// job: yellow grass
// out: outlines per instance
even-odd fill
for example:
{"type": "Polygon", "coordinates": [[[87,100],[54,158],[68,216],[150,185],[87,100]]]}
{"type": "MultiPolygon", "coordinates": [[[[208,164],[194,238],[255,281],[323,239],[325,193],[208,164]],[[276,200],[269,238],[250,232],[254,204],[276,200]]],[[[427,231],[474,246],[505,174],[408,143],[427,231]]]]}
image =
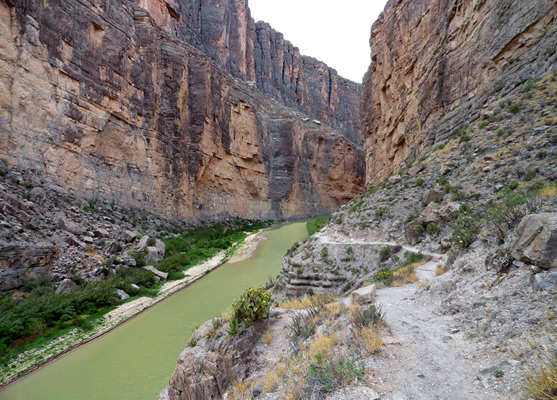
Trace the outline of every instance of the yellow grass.
{"type": "Polygon", "coordinates": [[[336,345],[340,343],[340,339],[337,335],[334,334],[330,335],[319,336],[310,344],[309,351],[309,355],[314,358],[316,355],[321,354],[324,360],[330,360],[334,354],[334,350],[336,345]]]}
{"type": "Polygon", "coordinates": [[[557,398],[557,356],[553,355],[549,359],[545,360],[539,368],[531,371],[529,375],[526,379],[526,397],[536,400],[553,400],[557,398]]]}
{"type": "Polygon", "coordinates": [[[278,383],[283,377],[287,371],[286,367],[283,363],[279,363],[272,368],[266,375],[263,379],[263,391],[268,393],[273,391],[278,383]]]}
{"type": "Polygon", "coordinates": [[[557,184],[553,184],[553,185],[546,186],[540,191],[540,195],[541,197],[550,198],[557,197],[557,184]]]}
{"type": "Polygon", "coordinates": [[[382,331],[381,327],[371,325],[361,329],[358,334],[359,338],[362,340],[364,348],[366,349],[367,354],[372,355],[377,353],[384,344],[382,337],[382,331]]]}
{"type": "Polygon", "coordinates": [[[273,335],[269,333],[267,333],[263,335],[263,342],[268,345],[272,343],[273,339],[273,335]]]}
{"type": "Polygon", "coordinates": [[[293,299],[285,302],[280,303],[279,306],[280,308],[289,309],[305,309],[310,307],[314,304],[311,298],[306,296],[306,297],[301,298],[297,299],[293,299]]]}

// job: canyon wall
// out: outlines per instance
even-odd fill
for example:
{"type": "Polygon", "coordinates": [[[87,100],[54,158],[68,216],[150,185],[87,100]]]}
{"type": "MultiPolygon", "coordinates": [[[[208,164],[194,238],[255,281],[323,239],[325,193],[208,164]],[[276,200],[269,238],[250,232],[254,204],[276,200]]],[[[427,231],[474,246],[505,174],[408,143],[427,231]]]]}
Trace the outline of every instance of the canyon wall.
{"type": "Polygon", "coordinates": [[[380,181],[399,169],[403,163],[411,162],[423,155],[436,143],[459,131],[479,116],[481,107],[511,92],[527,81],[556,70],[557,62],[557,3],[553,0],[390,0],[383,13],[371,29],[372,63],[364,79],[362,101],[362,117],[366,156],[366,182],[371,183],[380,181]]]}
{"type": "Polygon", "coordinates": [[[258,34],[245,2],[177,2],[101,0],[78,1],[0,0],[0,156],[13,164],[58,178],[60,184],[87,198],[107,199],[174,217],[196,220],[235,216],[254,219],[276,219],[320,213],[330,210],[359,193],[363,186],[364,154],[358,143],[357,116],[359,85],[342,79],[321,63],[307,64],[305,56],[290,64],[297,76],[281,71],[282,81],[275,80],[276,57],[284,57],[287,48],[297,54],[289,43],[277,39],[280,35],[264,25],[274,44],[256,52],[253,46],[258,34]],[[297,87],[285,87],[292,78],[297,82],[297,87]],[[220,37],[215,29],[225,29],[220,37]],[[255,59],[268,61],[256,65],[255,59]]]}
{"type": "Polygon", "coordinates": [[[301,55],[298,49],[265,22],[255,22],[251,16],[247,0],[138,0],[139,5],[150,11],[156,21],[168,31],[198,48],[208,55],[221,67],[228,71],[234,76],[250,83],[261,91],[288,106],[299,110],[337,129],[356,143],[361,143],[361,125],[359,119],[359,105],[361,94],[361,85],[340,77],[334,69],[313,58],[301,55]]]}

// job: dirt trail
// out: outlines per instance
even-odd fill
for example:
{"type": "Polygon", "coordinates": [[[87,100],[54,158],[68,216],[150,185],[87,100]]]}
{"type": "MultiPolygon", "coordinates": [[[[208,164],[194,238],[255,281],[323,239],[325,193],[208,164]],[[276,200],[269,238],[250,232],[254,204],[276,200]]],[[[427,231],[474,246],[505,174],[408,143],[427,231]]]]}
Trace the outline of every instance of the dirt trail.
{"type": "MultiPolygon", "coordinates": [[[[372,373],[371,380],[373,389],[380,393],[380,400],[496,400],[503,399],[491,390],[484,388],[478,377],[478,368],[471,356],[474,344],[463,337],[456,322],[452,317],[438,315],[434,311],[439,305],[438,301],[427,296],[427,292],[420,295],[416,293],[419,286],[423,286],[436,278],[437,263],[446,263],[446,255],[429,252],[410,246],[403,246],[404,250],[429,255],[432,260],[415,269],[420,282],[399,287],[391,287],[377,290],[376,304],[380,304],[391,333],[384,338],[386,345],[382,356],[369,358],[366,363],[372,373]]],[[[339,238],[331,238],[327,234],[316,234],[321,243],[335,245],[358,244],[370,246],[396,246],[395,242],[369,241],[347,237],[339,238]]]]}
{"type": "MultiPolygon", "coordinates": [[[[376,390],[382,393],[381,399],[404,400],[475,400],[498,399],[499,397],[481,386],[481,381],[477,379],[477,368],[469,356],[471,343],[465,340],[451,317],[440,316],[433,313],[438,304],[425,296],[416,296],[417,283],[400,287],[387,288],[378,290],[376,303],[381,305],[391,333],[385,338],[386,348],[384,356],[371,359],[370,366],[375,372],[378,383],[376,390]]],[[[421,281],[430,281],[434,279],[437,261],[431,261],[419,267],[416,272],[421,281]]]]}

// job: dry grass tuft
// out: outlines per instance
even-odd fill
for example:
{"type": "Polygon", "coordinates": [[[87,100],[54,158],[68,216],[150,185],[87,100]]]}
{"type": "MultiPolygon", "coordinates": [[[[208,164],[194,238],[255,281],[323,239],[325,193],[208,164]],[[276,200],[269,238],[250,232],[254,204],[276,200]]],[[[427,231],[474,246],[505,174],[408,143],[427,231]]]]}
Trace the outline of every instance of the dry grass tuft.
{"type": "Polygon", "coordinates": [[[546,186],[540,191],[540,196],[546,198],[552,198],[557,197],[557,184],[552,184],[554,185],[546,186]]]}
{"type": "Polygon", "coordinates": [[[552,400],[557,399],[557,354],[554,354],[543,362],[540,368],[532,370],[526,380],[526,388],[525,393],[527,397],[536,400],[552,400]]]}
{"type": "Polygon", "coordinates": [[[263,387],[263,391],[268,393],[274,391],[280,380],[283,378],[287,371],[286,367],[283,363],[279,363],[272,368],[266,375],[263,379],[262,383],[263,387]]]}
{"type": "Polygon", "coordinates": [[[424,264],[424,262],[418,262],[413,264],[400,268],[393,273],[393,279],[390,286],[397,287],[416,282],[419,280],[415,272],[415,268],[416,268],[424,264]]]}
{"type": "Polygon", "coordinates": [[[251,398],[253,391],[253,384],[247,384],[241,381],[236,381],[232,386],[231,390],[229,392],[228,399],[233,400],[243,400],[247,398],[251,398]]]}
{"type": "Polygon", "coordinates": [[[306,296],[306,297],[295,299],[290,300],[279,304],[279,307],[285,309],[305,309],[310,307],[314,304],[313,300],[309,297],[306,296]]]}
{"type": "Polygon", "coordinates": [[[271,333],[267,333],[263,335],[263,342],[268,345],[272,343],[274,338],[272,334],[271,333]]]}
{"type": "Polygon", "coordinates": [[[373,355],[377,353],[384,344],[382,337],[382,327],[374,325],[369,326],[359,330],[355,333],[356,337],[360,340],[368,355],[373,355]]]}
{"type": "Polygon", "coordinates": [[[442,263],[438,263],[437,265],[436,272],[436,276],[438,276],[444,274],[449,269],[446,269],[444,264],[442,263]]]}
{"type": "Polygon", "coordinates": [[[340,338],[335,334],[329,335],[319,336],[310,344],[309,349],[309,356],[314,357],[320,353],[324,360],[329,360],[333,357],[335,346],[341,343],[340,338]]]}

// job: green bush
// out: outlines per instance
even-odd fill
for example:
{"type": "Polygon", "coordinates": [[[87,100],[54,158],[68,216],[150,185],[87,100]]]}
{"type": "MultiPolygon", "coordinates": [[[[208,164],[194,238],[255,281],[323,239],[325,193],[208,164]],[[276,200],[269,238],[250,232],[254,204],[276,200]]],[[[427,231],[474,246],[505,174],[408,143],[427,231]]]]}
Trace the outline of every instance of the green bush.
{"type": "Polygon", "coordinates": [[[425,229],[423,225],[417,225],[414,227],[414,231],[417,237],[420,237],[424,235],[425,231],[425,229]]]}
{"type": "Polygon", "coordinates": [[[388,283],[392,280],[393,276],[393,272],[390,268],[386,268],[380,269],[375,275],[373,279],[375,282],[379,282],[387,284],[388,283]]]}
{"type": "Polygon", "coordinates": [[[413,221],[416,217],[414,214],[410,214],[406,217],[405,221],[405,225],[406,225],[413,221]]]}
{"type": "Polygon", "coordinates": [[[266,319],[268,316],[268,312],[272,303],[271,291],[266,291],[261,288],[255,289],[251,288],[246,290],[239,300],[235,300],[233,304],[232,318],[236,319],[241,322],[246,322],[250,323],[256,321],[266,319]]]}
{"type": "Polygon", "coordinates": [[[385,261],[391,256],[392,252],[392,250],[390,246],[385,246],[381,248],[379,252],[380,258],[381,261],[385,261]]]}
{"type": "Polygon", "coordinates": [[[431,223],[427,225],[426,231],[428,235],[435,235],[439,232],[439,228],[437,224],[435,223],[431,223]]]}
{"type": "Polygon", "coordinates": [[[452,224],[453,230],[450,240],[456,247],[464,249],[469,247],[477,238],[480,227],[479,218],[477,215],[465,211],[459,214],[456,221],[452,224]]]}
{"type": "Polygon", "coordinates": [[[404,259],[401,265],[401,267],[403,267],[420,262],[425,261],[429,259],[429,257],[421,253],[416,253],[408,251],[406,253],[405,251],[404,259]]]}
{"type": "Polygon", "coordinates": [[[422,178],[418,178],[416,181],[416,185],[419,186],[423,186],[424,182],[424,179],[422,178]]]}
{"type": "Polygon", "coordinates": [[[523,105],[521,102],[516,102],[518,103],[514,103],[508,106],[507,110],[512,113],[516,114],[517,113],[521,110],[523,105]]]}
{"type": "Polygon", "coordinates": [[[519,182],[515,181],[514,181],[510,183],[508,187],[509,187],[510,190],[516,190],[519,186],[519,182]]]}
{"type": "Polygon", "coordinates": [[[342,360],[326,362],[323,366],[320,362],[321,357],[317,357],[317,363],[310,364],[308,372],[305,379],[306,383],[304,390],[307,396],[311,396],[311,398],[325,398],[327,394],[342,386],[355,380],[362,380],[365,374],[365,369],[363,364],[356,364],[352,362],[341,359],[342,360]]]}
{"type": "Polygon", "coordinates": [[[309,236],[310,236],[319,231],[328,223],[331,217],[327,215],[325,216],[319,216],[311,219],[306,222],[306,228],[309,236]]]}

